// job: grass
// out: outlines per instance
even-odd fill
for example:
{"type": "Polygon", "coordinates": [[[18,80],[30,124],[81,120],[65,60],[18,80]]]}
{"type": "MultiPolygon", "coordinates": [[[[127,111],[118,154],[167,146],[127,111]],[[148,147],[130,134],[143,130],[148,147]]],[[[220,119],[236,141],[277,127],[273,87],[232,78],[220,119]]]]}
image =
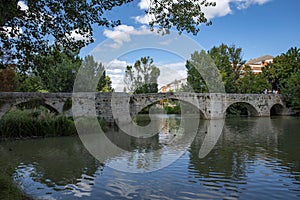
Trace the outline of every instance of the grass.
{"type": "Polygon", "coordinates": [[[60,115],[56,115],[52,113],[50,113],[46,110],[41,109],[25,110],[19,110],[15,109],[7,113],[1,118],[0,123],[0,138],[17,138],[38,137],[61,136],[66,136],[73,135],[77,134],[76,129],[74,123],[72,119],[65,116],[60,115]]]}

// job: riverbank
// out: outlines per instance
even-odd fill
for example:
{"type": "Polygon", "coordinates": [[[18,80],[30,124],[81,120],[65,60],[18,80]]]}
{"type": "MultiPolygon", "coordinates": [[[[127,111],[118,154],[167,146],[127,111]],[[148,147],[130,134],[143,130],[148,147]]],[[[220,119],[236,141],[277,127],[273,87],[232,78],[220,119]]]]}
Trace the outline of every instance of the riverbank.
{"type": "MultiPolygon", "coordinates": [[[[19,140],[40,138],[47,137],[68,136],[72,136],[77,135],[77,132],[73,118],[62,115],[57,115],[46,110],[42,108],[30,110],[22,110],[14,109],[5,114],[0,120],[0,140],[19,140]]],[[[100,124],[103,129],[107,129],[107,123],[102,119],[98,119],[100,124]]]]}
{"type": "Polygon", "coordinates": [[[8,167],[3,167],[6,165],[1,165],[0,178],[0,199],[4,200],[8,199],[19,200],[31,200],[33,199],[23,193],[21,189],[16,185],[12,178],[15,171],[15,168],[11,166],[12,167],[6,168],[8,167]]]}

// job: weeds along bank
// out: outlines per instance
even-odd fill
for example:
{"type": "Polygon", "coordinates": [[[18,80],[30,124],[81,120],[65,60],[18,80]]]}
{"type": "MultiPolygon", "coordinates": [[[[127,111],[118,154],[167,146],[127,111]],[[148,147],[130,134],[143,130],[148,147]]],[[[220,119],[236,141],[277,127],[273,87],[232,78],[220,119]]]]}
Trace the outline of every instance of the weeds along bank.
{"type": "MultiPolygon", "coordinates": [[[[42,137],[65,136],[70,136],[77,135],[76,128],[72,117],[67,117],[63,115],[56,115],[43,108],[38,108],[34,109],[24,109],[26,110],[13,109],[4,115],[0,120],[0,135],[1,139],[18,139],[27,138],[42,137]]],[[[106,127],[106,123],[103,119],[99,119],[100,125],[106,127]]]]}

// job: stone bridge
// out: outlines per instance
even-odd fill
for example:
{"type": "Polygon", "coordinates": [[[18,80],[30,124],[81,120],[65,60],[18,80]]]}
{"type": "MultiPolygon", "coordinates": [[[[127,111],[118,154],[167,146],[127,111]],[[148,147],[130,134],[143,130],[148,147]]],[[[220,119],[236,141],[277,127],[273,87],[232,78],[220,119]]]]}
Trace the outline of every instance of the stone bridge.
{"type": "Polygon", "coordinates": [[[275,94],[236,94],[214,93],[166,93],[144,94],[112,93],[26,93],[4,93],[0,93],[0,117],[3,115],[13,107],[22,108],[28,108],[40,105],[46,107],[52,112],[59,114],[72,115],[72,111],[76,110],[83,115],[96,115],[105,119],[109,122],[120,121],[127,121],[145,107],[156,103],[162,100],[170,99],[179,100],[192,105],[200,111],[202,118],[209,119],[217,119],[224,118],[226,114],[226,110],[233,104],[239,103],[246,107],[250,116],[256,116],[260,117],[269,116],[273,114],[284,115],[289,114],[288,110],[281,95],[275,94]]]}

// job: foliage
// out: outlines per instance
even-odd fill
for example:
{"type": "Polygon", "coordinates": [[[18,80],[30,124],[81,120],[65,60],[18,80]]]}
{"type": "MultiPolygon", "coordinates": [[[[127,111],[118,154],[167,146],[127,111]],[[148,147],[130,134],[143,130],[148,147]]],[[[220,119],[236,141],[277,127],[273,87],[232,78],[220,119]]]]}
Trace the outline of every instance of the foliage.
{"type": "Polygon", "coordinates": [[[43,83],[43,82],[40,76],[37,76],[33,74],[31,74],[21,77],[19,74],[19,80],[20,82],[17,90],[20,92],[32,92],[47,91],[44,86],[43,83]]]}
{"type": "Polygon", "coordinates": [[[296,48],[291,48],[285,53],[278,56],[273,59],[273,63],[269,63],[266,67],[264,71],[264,74],[268,77],[270,82],[272,82],[272,89],[276,90],[282,88],[286,88],[286,83],[289,79],[292,74],[296,72],[300,69],[300,49],[296,48]]]}
{"type": "Polygon", "coordinates": [[[172,101],[168,100],[168,101],[164,106],[165,109],[167,114],[181,114],[181,109],[180,102],[178,101],[172,101]]]}
{"type": "Polygon", "coordinates": [[[279,90],[283,94],[287,101],[287,105],[293,109],[294,111],[299,112],[300,108],[300,95],[299,97],[300,91],[299,83],[300,59],[300,49],[295,47],[294,48],[290,48],[287,52],[280,55],[274,58],[273,63],[268,64],[264,71],[265,76],[267,77],[272,84],[272,90],[279,90]]]}
{"type": "Polygon", "coordinates": [[[160,74],[160,70],[153,63],[153,59],[148,56],[149,57],[143,57],[139,60],[137,60],[133,66],[128,66],[126,67],[125,76],[126,91],[132,92],[135,93],[157,93],[158,91],[158,87],[157,80],[160,74]]]}
{"type": "Polygon", "coordinates": [[[13,68],[8,68],[6,69],[0,69],[0,92],[14,92],[16,90],[17,86],[17,81],[16,74],[13,68]]]}
{"type": "Polygon", "coordinates": [[[73,89],[74,80],[75,80],[77,72],[81,65],[81,59],[77,56],[70,56],[65,52],[58,49],[53,49],[47,54],[39,54],[34,56],[33,60],[34,66],[31,68],[30,73],[22,74],[19,75],[19,79],[20,83],[18,91],[26,91],[35,92],[39,91],[58,92],[71,92],[73,89]]]}
{"type": "Polygon", "coordinates": [[[238,88],[237,89],[238,93],[262,93],[263,90],[271,88],[271,84],[268,81],[266,77],[262,73],[258,74],[254,74],[249,66],[245,66],[243,70],[243,74],[237,81],[238,88]]]}
{"type": "Polygon", "coordinates": [[[223,92],[223,87],[220,73],[216,70],[216,67],[213,61],[209,55],[203,50],[200,52],[195,52],[191,55],[191,59],[186,62],[187,73],[188,75],[187,77],[188,85],[190,85],[184,88],[190,87],[193,91],[198,92],[223,92]]]}
{"type": "Polygon", "coordinates": [[[208,53],[211,57],[219,70],[225,87],[225,91],[228,93],[234,93],[238,92],[238,90],[239,86],[237,82],[240,77],[240,73],[242,68],[245,63],[245,62],[242,58],[242,49],[238,48],[233,45],[229,46],[224,44],[222,44],[218,47],[213,47],[210,51],[209,49],[208,53]]]}
{"type": "Polygon", "coordinates": [[[95,62],[92,56],[87,56],[83,62],[78,56],[73,57],[68,55],[66,52],[63,52],[58,49],[53,49],[50,54],[44,55],[37,55],[34,59],[35,67],[31,69],[31,72],[24,75],[19,74],[18,78],[20,83],[17,91],[26,92],[73,92],[73,87],[79,68],[83,65],[81,71],[82,77],[81,75],[80,85],[79,89],[88,89],[92,87],[93,81],[97,81],[100,79],[97,86],[97,91],[106,92],[112,92],[113,90],[111,81],[109,77],[105,75],[105,71],[103,65],[95,62]]]}
{"type": "MultiPolygon", "coordinates": [[[[28,9],[23,10],[18,6],[18,0],[0,0],[0,57],[7,50],[12,58],[11,63],[17,58],[19,63],[23,63],[22,67],[22,71],[27,71],[32,64],[32,58],[38,53],[43,53],[48,52],[53,45],[57,45],[61,46],[71,54],[74,52],[78,53],[81,48],[93,42],[93,25],[110,27],[114,27],[120,24],[120,20],[107,19],[105,16],[112,16],[108,14],[113,8],[118,7],[133,1],[134,0],[114,0],[104,1],[66,0],[62,1],[56,0],[28,0],[24,2],[27,3],[28,9]]],[[[203,8],[209,6],[214,6],[215,4],[205,0],[197,1],[193,0],[179,1],[167,0],[163,1],[155,0],[150,0],[149,7],[146,11],[151,17],[150,25],[152,29],[157,26],[159,31],[166,32],[173,26],[180,32],[184,30],[197,34],[199,30],[199,25],[202,23],[210,24],[204,15],[203,8]]]]}
{"type": "Polygon", "coordinates": [[[79,74],[79,78],[76,82],[75,89],[78,92],[94,92],[95,90],[99,91],[108,92],[112,92],[113,90],[112,85],[111,87],[111,82],[110,77],[106,76],[106,72],[104,66],[100,63],[96,62],[93,57],[93,56],[90,55],[86,57],[82,63],[82,67],[80,69],[79,74]]]}
{"type": "MultiPolygon", "coordinates": [[[[4,199],[23,200],[30,200],[31,198],[25,196],[20,189],[14,182],[12,177],[15,171],[15,167],[17,166],[12,166],[12,164],[8,164],[9,162],[7,163],[0,163],[1,167],[0,174],[0,199],[4,199]]],[[[7,159],[11,159],[9,156],[7,159]]]]}
{"type": "Polygon", "coordinates": [[[57,116],[48,112],[44,109],[35,109],[33,110],[13,110],[7,113],[1,118],[0,123],[0,136],[3,138],[14,138],[33,137],[58,136],[75,135],[77,132],[73,121],[65,116],[57,116]]]}
{"type": "Polygon", "coordinates": [[[214,2],[210,2],[206,0],[197,1],[195,0],[176,1],[170,0],[161,1],[159,0],[150,0],[150,6],[147,12],[152,18],[151,22],[149,23],[151,28],[155,27],[155,25],[158,25],[158,30],[164,33],[168,31],[174,25],[180,33],[184,31],[190,32],[196,35],[199,31],[199,27],[198,27],[201,23],[205,23],[207,25],[211,25],[211,21],[208,21],[203,12],[203,7],[215,6],[217,4],[214,2]]]}
{"type": "Polygon", "coordinates": [[[288,80],[286,82],[286,86],[282,91],[283,95],[286,97],[287,101],[287,106],[292,108],[295,113],[300,114],[300,70],[297,70],[296,72],[292,74],[288,80]]]}

